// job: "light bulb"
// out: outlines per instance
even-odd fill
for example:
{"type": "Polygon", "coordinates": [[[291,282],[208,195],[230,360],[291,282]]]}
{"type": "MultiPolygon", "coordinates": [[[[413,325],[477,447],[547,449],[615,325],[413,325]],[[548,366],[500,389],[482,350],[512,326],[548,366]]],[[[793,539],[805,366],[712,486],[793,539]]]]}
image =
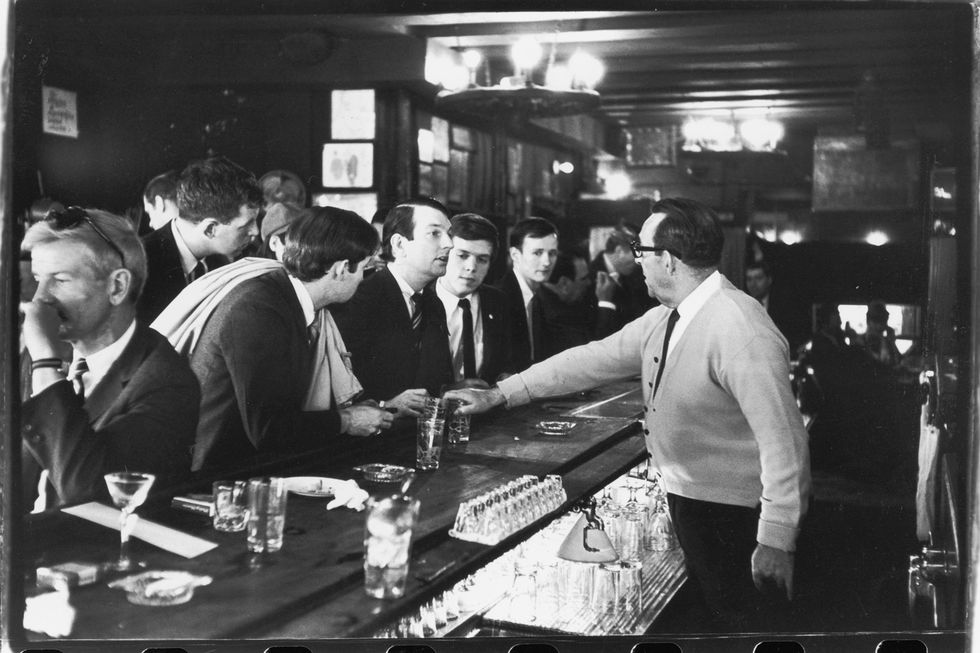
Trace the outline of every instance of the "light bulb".
{"type": "Polygon", "coordinates": [[[621,199],[627,197],[630,193],[632,189],[632,185],[629,177],[624,173],[613,173],[608,176],[605,181],[605,189],[608,196],[613,199],[621,199]]]}
{"type": "Polygon", "coordinates": [[[874,230],[867,235],[865,239],[866,242],[874,246],[881,246],[889,242],[887,234],[880,230],[874,230]]]}
{"type": "Polygon", "coordinates": [[[597,84],[604,74],[604,66],[597,58],[581,50],[577,50],[569,59],[569,66],[573,72],[576,85],[592,89],[597,84]]]}
{"type": "Polygon", "coordinates": [[[483,55],[477,50],[469,49],[462,52],[462,61],[467,68],[472,71],[479,67],[483,60],[483,55]]]}
{"type": "Polygon", "coordinates": [[[512,58],[519,72],[530,71],[539,61],[542,55],[542,49],[537,40],[530,36],[524,36],[513,45],[511,53],[512,58]]]}

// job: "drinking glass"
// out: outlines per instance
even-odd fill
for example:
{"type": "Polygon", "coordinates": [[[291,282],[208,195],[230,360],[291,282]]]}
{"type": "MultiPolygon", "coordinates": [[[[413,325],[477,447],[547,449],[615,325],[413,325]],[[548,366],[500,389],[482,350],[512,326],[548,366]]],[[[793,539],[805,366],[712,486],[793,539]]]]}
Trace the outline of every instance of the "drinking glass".
{"type": "Polygon", "coordinates": [[[416,467],[420,470],[433,470],[438,469],[443,443],[446,419],[446,410],[445,403],[437,397],[428,397],[425,402],[421,416],[417,418],[417,446],[416,467]]]}
{"type": "Polygon", "coordinates": [[[562,606],[559,613],[561,622],[573,628],[578,628],[587,622],[587,615],[582,614],[588,606],[592,593],[594,564],[567,560],[559,559],[559,589],[562,599],[562,606]]]}
{"type": "Polygon", "coordinates": [[[140,566],[131,560],[129,553],[129,540],[134,523],[133,514],[138,507],[144,503],[155,478],[152,474],[133,472],[117,472],[104,475],[108,490],[115,506],[120,509],[120,552],[119,557],[113,568],[118,571],[126,571],[140,566]]]}
{"type": "Polygon", "coordinates": [[[246,500],[247,496],[247,483],[243,481],[214,481],[213,486],[213,500],[214,506],[213,525],[214,529],[223,532],[239,532],[245,530],[248,513],[246,500]]]}
{"type": "Polygon", "coordinates": [[[278,477],[253,478],[248,481],[248,494],[247,547],[251,553],[276,552],[280,550],[283,544],[283,537],[286,513],[287,495],[285,479],[278,477]]]}
{"type": "Polygon", "coordinates": [[[607,622],[617,614],[620,606],[620,590],[619,577],[621,566],[618,562],[600,563],[595,571],[593,589],[590,598],[590,606],[594,619],[599,622],[607,622]]]}
{"type": "Polygon", "coordinates": [[[411,536],[418,515],[420,504],[419,500],[401,494],[387,497],[369,499],[365,527],[365,555],[364,559],[365,591],[369,596],[380,599],[399,598],[404,594],[409,567],[411,536]]]}
{"type": "Polygon", "coordinates": [[[619,544],[618,553],[622,561],[638,562],[642,559],[644,536],[647,524],[646,513],[636,501],[631,499],[623,508],[617,522],[616,532],[619,544]]]}
{"type": "Polygon", "coordinates": [[[449,417],[448,432],[448,438],[449,444],[453,445],[468,442],[470,438],[470,415],[460,413],[459,408],[464,405],[462,401],[458,400],[449,400],[447,408],[449,417]]]}

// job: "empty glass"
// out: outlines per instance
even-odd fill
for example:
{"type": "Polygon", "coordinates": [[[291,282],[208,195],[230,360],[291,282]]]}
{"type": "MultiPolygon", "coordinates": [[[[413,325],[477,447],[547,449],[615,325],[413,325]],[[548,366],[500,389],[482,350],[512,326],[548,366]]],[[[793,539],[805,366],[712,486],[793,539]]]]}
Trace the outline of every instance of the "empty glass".
{"type": "Polygon", "coordinates": [[[253,478],[248,481],[248,513],[246,542],[249,551],[253,553],[276,552],[282,548],[286,514],[287,494],[285,479],[278,477],[268,477],[266,478],[253,478]]]}
{"type": "Polygon", "coordinates": [[[107,473],[104,477],[107,487],[115,506],[120,509],[120,552],[118,560],[113,566],[114,570],[123,571],[130,570],[140,565],[133,562],[129,555],[129,539],[135,523],[132,515],[138,507],[144,503],[155,478],[153,474],[130,472],[107,473]]]}

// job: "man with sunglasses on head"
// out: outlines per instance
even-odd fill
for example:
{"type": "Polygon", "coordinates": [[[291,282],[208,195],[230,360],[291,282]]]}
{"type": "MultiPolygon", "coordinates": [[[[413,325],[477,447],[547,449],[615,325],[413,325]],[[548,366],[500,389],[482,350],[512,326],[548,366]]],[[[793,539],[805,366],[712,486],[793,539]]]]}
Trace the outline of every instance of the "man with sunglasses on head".
{"type": "Polygon", "coordinates": [[[732,285],[719,271],[724,238],[715,213],[703,204],[681,198],[657,201],[632,248],[641,265],[650,294],[662,303],[605,339],[568,350],[504,380],[489,390],[460,389],[446,395],[470,403],[462,412],[480,412],[502,404],[513,406],[546,396],[574,392],[639,375],[642,380],[645,444],[665,482],[670,513],[699,601],[707,610],[705,628],[733,632],[752,629],[777,630],[786,626],[792,594],[796,542],[808,502],[810,483],[807,435],[789,383],[788,344],[759,303],[732,285]]]}
{"type": "Polygon", "coordinates": [[[253,174],[226,158],[219,156],[191,162],[180,174],[177,181],[177,202],[178,216],[143,239],[147,255],[148,274],[144,291],[139,303],[139,319],[147,325],[191,282],[209,271],[241,256],[259,232],[257,218],[263,202],[262,192],[253,174]]]}
{"type": "Polygon", "coordinates": [[[20,305],[24,313],[22,336],[30,358],[30,377],[22,410],[23,469],[26,503],[36,510],[106,494],[103,474],[124,470],[147,472],[157,475],[156,490],[190,473],[190,454],[198,419],[199,386],[188,365],[163,337],[136,320],[136,305],[146,274],[146,256],[137,235],[127,219],[104,212],[73,207],[49,214],[49,218],[30,227],[21,246],[31,257],[31,269],[38,286],[33,299],[20,305]],[[60,359],[61,341],[71,343],[71,360],[60,359]]]}

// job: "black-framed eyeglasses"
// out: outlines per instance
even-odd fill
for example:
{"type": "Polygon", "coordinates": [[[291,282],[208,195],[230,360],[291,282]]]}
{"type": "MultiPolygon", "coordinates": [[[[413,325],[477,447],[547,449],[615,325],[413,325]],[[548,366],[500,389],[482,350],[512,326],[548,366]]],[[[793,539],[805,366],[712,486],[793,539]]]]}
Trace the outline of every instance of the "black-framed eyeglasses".
{"type": "Polygon", "coordinates": [[[630,247],[634,258],[638,259],[642,258],[644,252],[651,252],[658,253],[667,252],[678,258],[681,258],[677,252],[669,248],[653,246],[642,246],[638,240],[634,240],[630,242],[630,247]]]}
{"type": "Polygon", "coordinates": [[[76,227],[83,222],[86,222],[93,230],[120,258],[123,268],[127,265],[122,249],[108,237],[85,210],[77,206],[72,206],[62,210],[55,210],[48,213],[46,220],[53,223],[54,227],[60,230],[65,229],[71,229],[76,227]]]}

